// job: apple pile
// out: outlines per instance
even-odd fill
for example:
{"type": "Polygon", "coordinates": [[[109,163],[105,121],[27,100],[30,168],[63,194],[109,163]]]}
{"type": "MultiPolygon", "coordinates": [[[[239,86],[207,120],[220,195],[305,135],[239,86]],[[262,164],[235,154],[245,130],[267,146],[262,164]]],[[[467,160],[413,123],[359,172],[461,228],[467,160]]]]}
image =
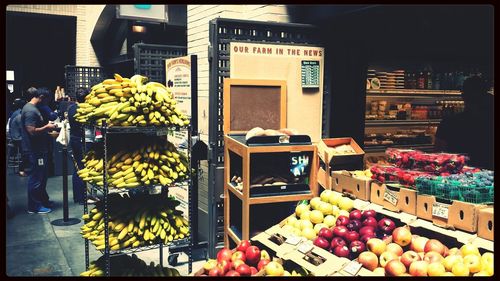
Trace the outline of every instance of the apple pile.
{"type": "Polygon", "coordinates": [[[397,227],[392,233],[392,242],[387,243],[377,238],[370,239],[367,243],[367,251],[360,253],[357,260],[367,269],[376,272],[389,276],[493,276],[493,253],[485,253],[481,256],[477,247],[472,244],[465,244],[460,249],[456,248],[449,249],[438,240],[432,239],[417,235],[412,235],[408,227],[397,227]]]}
{"type": "Polygon", "coordinates": [[[204,271],[200,276],[252,276],[263,270],[265,266],[271,262],[271,257],[265,250],[261,250],[256,246],[252,246],[249,240],[242,240],[234,250],[232,250],[225,248],[221,249],[217,254],[217,259],[211,259],[206,262],[203,267],[204,271]]]}
{"type": "Polygon", "coordinates": [[[296,207],[295,214],[287,218],[285,223],[282,228],[290,233],[304,237],[310,240],[314,240],[322,228],[330,228],[336,225],[337,217],[344,216],[349,216],[349,212],[354,208],[354,201],[347,197],[342,196],[342,194],[329,190],[325,190],[320,195],[320,197],[315,197],[310,200],[308,205],[306,204],[300,204],[296,207]]]}
{"type": "Polygon", "coordinates": [[[391,148],[386,150],[386,154],[388,157],[388,161],[401,168],[411,169],[429,172],[438,175],[445,173],[446,174],[455,174],[461,172],[467,160],[468,160],[466,156],[458,154],[440,153],[426,153],[416,150],[403,150],[391,148]]]}
{"type": "Polygon", "coordinates": [[[378,165],[376,164],[371,167],[370,169],[372,173],[372,179],[377,180],[382,183],[389,182],[398,182],[401,184],[409,186],[415,186],[415,183],[418,177],[427,176],[432,175],[426,172],[409,170],[404,170],[400,168],[391,166],[378,165]]]}
{"type": "Polygon", "coordinates": [[[369,245],[368,242],[374,238],[384,243],[384,240],[389,238],[396,227],[395,222],[388,218],[376,219],[377,213],[373,210],[367,210],[363,211],[357,210],[352,210],[347,216],[341,215],[337,218],[334,228],[323,228],[319,230],[318,237],[314,240],[313,244],[331,252],[337,256],[352,259],[357,258],[360,253],[364,252],[369,245]]]}

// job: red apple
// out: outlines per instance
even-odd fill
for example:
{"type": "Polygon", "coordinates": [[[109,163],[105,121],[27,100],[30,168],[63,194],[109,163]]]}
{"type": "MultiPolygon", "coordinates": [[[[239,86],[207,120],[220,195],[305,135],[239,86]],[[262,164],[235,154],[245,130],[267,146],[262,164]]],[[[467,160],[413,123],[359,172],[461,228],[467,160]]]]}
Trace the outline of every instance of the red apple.
{"type": "Polygon", "coordinates": [[[235,261],[231,263],[231,269],[236,269],[239,265],[244,264],[246,263],[243,260],[239,259],[235,260],[235,261]]]}
{"type": "Polygon", "coordinates": [[[366,234],[373,233],[373,234],[376,233],[375,228],[376,227],[370,226],[364,226],[360,228],[358,232],[359,232],[360,236],[362,236],[366,234]]]}
{"type": "Polygon", "coordinates": [[[379,260],[380,265],[385,268],[385,267],[389,261],[394,260],[399,260],[399,256],[392,252],[385,251],[380,255],[379,260]]]}
{"type": "Polygon", "coordinates": [[[390,219],[386,218],[382,218],[378,223],[378,229],[382,230],[385,233],[392,233],[392,232],[395,228],[396,227],[394,221],[393,221],[390,219]]]}
{"type": "Polygon", "coordinates": [[[345,227],[347,226],[337,226],[333,228],[333,234],[338,237],[344,237],[348,231],[349,230],[345,227]]]}
{"type": "Polygon", "coordinates": [[[263,259],[261,260],[260,260],[257,266],[258,271],[260,271],[271,261],[268,259],[263,259]]]}
{"type": "Polygon", "coordinates": [[[427,276],[427,269],[429,264],[425,261],[415,261],[410,265],[409,270],[410,275],[415,276],[427,276]]]}
{"type": "Polygon", "coordinates": [[[389,243],[386,247],[386,251],[392,252],[399,256],[401,256],[403,253],[403,248],[399,245],[395,243],[389,243]]]}
{"type": "Polygon", "coordinates": [[[410,247],[411,250],[417,252],[424,252],[425,246],[427,242],[429,239],[425,237],[421,236],[417,236],[419,237],[413,237],[412,240],[410,247]]]}
{"type": "Polygon", "coordinates": [[[431,239],[427,241],[424,248],[424,252],[426,253],[432,251],[438,252],[441,255],[443,255],[445,251],[445,247],[439,240],[433,239],[431,239]]]}
{"type": "Polygon", "coordinates": [[[349,222],[350,221],[348,217],[344,216],[339,216],[336,221],[336,226],[346,226],[349,222]]]}
{"type": "Polygon", "coordinates": [[[357,220],[350,220],[350,222],[345,226],[349,229],[348,230],[354,231],[358,231],[362,226],[362,225],[361,221],[357,220]]]}
{"type": "Polygon", "coordinates": [[[246,260],[245,253],[240,251],[236,251],[236,253],[235,251],[231,257],[231,261],[233,262],[237,260],[242,260],[244,263],[246,260]]]}
{"type": "Polygon", "coordinates": [[[255,246],[249,246],[246,251],[245,253],[246,259],[247,264],[252,265],[257,265],[258,261],[259,263],[260,257],[261,257],[259,248],[255,246]]]}
{"type": "Polygon", "coordinates": [[[400,261],[396,259],[395,259],[388,261],[385,267],[385,271],[388,276],[399,276],[405,273],[406,273],[406,268],[404,264],[400,261]]]}
{"type": "Polygon", "coordinates": [[[360,263],[366,268],[371,271],[378,267],[378,257],[374,253],[367,251],[363,252],[361,252],[358,257],[358,262],[360,263]]]}
{"type": "Polygon", "coordinates": [[[376,238],[376,235],[373,233],[369,233],[364,235],[360,238],[360,242],[361,241],[366,244],[367,243],[369,239],[374,238],[376,238]]]}
{"type": "Polygon", "coordinates": [[[240,264],[236,269],[237,272],[242,276],[251,276],[251,270],[249,266],[245,264],[240,264]]]}
{"type": "Polygon", "coordinates": [[[430,251],[425,253],[423,260],[429,263],[430,264],[436,262],[442,263],[442,262],[444,259],[444,257],[439,253],[435,251],[430,251]]]}
{"type": "Polygon", "coordinates": [[[366,219],[368,217],[375,217],[376,215],[376,211],[372,210],[364,210],[362,213],[362,219],[366,219]]]}
{"type": "Polygon", "coordinates": [[[219,262],[217,266],[217,267],[221,268],[222,271],[224,275],[226,273],[231,269],[231,265],[232,266],[230,261],[224,260],[220,262],[219,262]]]}
{"type": "Polygon", "coordinates": [[[349,248],[346,246],[338,246],[334,249],[333,254],[339,257],[343,257],[348,258],[350,253],[349,248]]]}
{"type": "Polygon", "coordinates": [[[343,238],[339,237],[334,237],[330,243],[330,250],[332,250],[332,251],[338,246],[346,246],[346,242],[343,238]]]}
{"type": "Polygon", "coordinates": [[[236,249],[237,251],[246,252],[246,250],[250,245],[251,247],[251,244],[249,240],[242,240],[239,244],[236,249]]]}
{"type": "Polygon", "coordinates": [[[357,257],[360,253],[364,252],[366,248],[364,243],[358,240],[354,240],[356,241],[352,241],[349,246],[350,250],[351,253],[353,257],[357,257]]]}
{"type": "Polygon", "coordinates": [[[224,260],[230,261],[233,253],[230,249],[224,248],[220,250],[217,255],[217,260],[219,263],[224,260]]]}
{"type": "Polygon", "coordinates": [[[241,276],[237,271],[233,270],[230,271],[225,274],[225,276],[233,277],[237,276],[241,276]]]}
{"type": "Polygon", "coordinates": [[[389,244],[393,242],[393,238],[391,234],[387,234],[385,233],[381,235],[380,238],[381,239],[387,244],[389,244]]]}
{"type": "Polygon", "coordinates": [[[355,231],[349,231],[345,234],[344,238],[349,242],[352,242],[358,240],[359,240],[359,233],[355,231]]]}
{"type": "Polygon", "coordinates": [[[361,220],[362,218],[362,212],[359,210],[352,210],[349,215],[349,219],[352,220],[361,220]]]}
{"type": "Polygon", "coordinates": [[[413,262],[421,260],[421,257],[414,251],[406,251],[401,255],[400,260],[408,269],[409,267],[413,262]]]}
{"type": "Polygon", "coordinates": [[[375,230],[378,226],[378,223],[375,217],[369,217],[365,218],[362,222],[362,225],[365,226],[371,226],[375,228],[375,230]]]}
{"type": "Polygon", "coordinates": [[[319,233],[318,231],[318,236],[324,238],[329,241],[333,238],[334,234],[332,230],[332,229],[324,227],[325,228],[320,229],[319,233]]]}
{"type": "Polygon", "coordinates": [[[412,235],[408,227],[399,227],[395,229],[392,234],[392,239],[393,241],[401,246],[406,246],[411,243],[412,235]]]}
{"type": "Polygon", "coordinates": [[[224,274],[224,272],[222,268],[217,266],[213,268],[208,272],[208,276],[223,276],[224,274]]]}
{"type": "Polygon", "coordinates": [[[314,241],[313,243],[314,245],[326,250],[329,249],[330,245],[330,241],[329,243],[328,240],[322,237],[317,237],[314,241]]]}
{"type": "Polygon", "coordinates": [[[251,272],[251,276],[252,276],[258,273],[258,270],[254,267],[250,267],[251,272]]]}

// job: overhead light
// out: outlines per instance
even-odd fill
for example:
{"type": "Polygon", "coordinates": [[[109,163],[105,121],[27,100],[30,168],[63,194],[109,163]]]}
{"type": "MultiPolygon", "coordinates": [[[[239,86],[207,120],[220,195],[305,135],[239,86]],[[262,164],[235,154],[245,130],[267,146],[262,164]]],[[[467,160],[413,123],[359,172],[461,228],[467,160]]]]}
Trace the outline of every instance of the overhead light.
{"type": "Polygon", "coordinates": [[[146,28],[145,26],[137,25],[133,25],[132,27],[132,31],[135,32],[140,33],[144,33],[146,32],[146,28]]]}

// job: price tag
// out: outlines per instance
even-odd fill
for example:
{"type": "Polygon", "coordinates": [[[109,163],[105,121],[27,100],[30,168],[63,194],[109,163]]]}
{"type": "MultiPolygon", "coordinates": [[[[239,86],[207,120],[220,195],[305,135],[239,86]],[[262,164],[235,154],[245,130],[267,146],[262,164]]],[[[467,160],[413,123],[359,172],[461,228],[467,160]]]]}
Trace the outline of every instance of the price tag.
{"type": "Polygon", "coordinates": [[[344,267],[343,271],[344,271],[348,274],[352,276],[353,276],[357,275],[362,266],[363,265],[355,261],[351,261],[344,267]]]}
{"type": "Polygon", "coordinates": [[[398,197],[396,193],[397,192],[392,191],[387,188],[386,189],[384,195],[384,200],[389,202],[390,203],[395,206],[397,205],[398,197]]]}
{"type": "Polygon", "coordinates": [[[156,134],[158,136],[164,136],[168,134],[168,132],[167,128],[159,128],[161,129],[157,129],[156,134]]]}
{"type": "Polygon", "coordinates": [[[150,195],[159,194],[161,193],[162,187],[161,185],[157,185],[159,186],[155,186],[149,189],[149,193],[150,195]]]}
{"type": "Polygon", "coordinates": [[[441,203],[435,202],[432,207],[432,215],[438,217],[445,219],[448,219],[448,211],[449,205],[441,203]]]}
{"type": "Polygon", "coordinates": [[[309,241],[309,240],[302,243],[298,246],[297,250],[302,253],[305,254],[309,252],[313,249],[312,241],[309,241]]]}
{"type": "Polygon", "coordinates": [[[302,241],[301,237],[297,236],[291,236],[285,240],[285,243],[287,243],[295,246],[296,245],[302,241]]]}

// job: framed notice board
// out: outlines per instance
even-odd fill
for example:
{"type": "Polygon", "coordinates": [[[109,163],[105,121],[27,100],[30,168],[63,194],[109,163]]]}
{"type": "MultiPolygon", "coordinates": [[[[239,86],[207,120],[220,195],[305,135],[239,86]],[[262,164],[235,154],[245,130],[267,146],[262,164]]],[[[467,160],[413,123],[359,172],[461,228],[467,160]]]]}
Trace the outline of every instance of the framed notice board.
{"type": "Polygon", "coordinates": [[[301,84],[302,88],[319,88],[320,86],[320,62],[317,60],[302,60],[301,63],[301,84]]]}
{"type": "Polygon", "coordinates": [[[286,81],[278,80],[232,79],[224,78],[224,106],[223,111],[224,121],[224,134],[235,133],[245,133],[255,127],[260,127],[264,129],[280,129],[286,127],[286,112],[287,108],[286,99],[286,81]]]}

